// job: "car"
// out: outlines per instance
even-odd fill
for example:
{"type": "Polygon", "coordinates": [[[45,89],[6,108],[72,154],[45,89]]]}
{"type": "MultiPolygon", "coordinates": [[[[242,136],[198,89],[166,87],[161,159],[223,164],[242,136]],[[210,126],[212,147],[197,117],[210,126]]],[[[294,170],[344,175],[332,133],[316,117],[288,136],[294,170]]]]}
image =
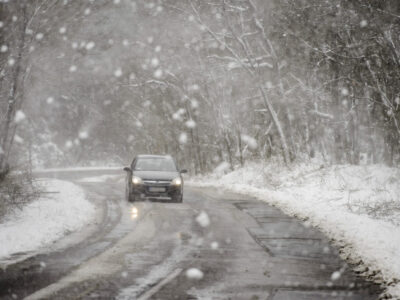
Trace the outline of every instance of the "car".
{"type": "Polygon", "coordinates": [[[130,167],[125,167],[123,171],[126,171],[126,197],[127,201],[132,202],[149,199],[152,200],[163,200],[181,203],[183,200],[183,186],[184,184],[182,174],[188,172],[185,169],[179,170],[173,158],[168,155],[147,155],[143,154],[135,157],[132,162],[130,167]]]}

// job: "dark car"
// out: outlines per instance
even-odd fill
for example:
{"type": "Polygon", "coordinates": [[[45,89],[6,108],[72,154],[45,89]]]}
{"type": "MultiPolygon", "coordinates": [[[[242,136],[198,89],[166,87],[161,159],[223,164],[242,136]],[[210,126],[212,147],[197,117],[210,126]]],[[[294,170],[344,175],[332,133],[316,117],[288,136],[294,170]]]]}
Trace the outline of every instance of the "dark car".
{"type": "Polygon", "coordinates": [[[175,202],[183,202],[183,179],[181,174],[188,172],[185,170],[179,170],[174,160],[171,156],[159,155],[138,155],[133,161],[130,167],[123,168],[127,172],[126,181],[126,197],[128,201],[132,202],[140,200],[152,199],[153,200],[169,200],[175,202]]]}

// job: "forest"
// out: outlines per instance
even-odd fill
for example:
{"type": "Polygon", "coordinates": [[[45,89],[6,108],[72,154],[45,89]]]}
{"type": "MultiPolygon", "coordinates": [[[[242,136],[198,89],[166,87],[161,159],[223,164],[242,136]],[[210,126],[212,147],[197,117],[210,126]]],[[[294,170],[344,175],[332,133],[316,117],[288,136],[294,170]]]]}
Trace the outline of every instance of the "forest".
{"type": "Polygon", "coordinates": [[[288,165],[295,161],[318,159],[325,164],[368,164],[383,163],[392,166],[400,162],[400,3],[396,0],[157,0],[73,1],[43,0],[0,1],[0,180],[4,180],[11,170],[78,165],[127,164],[136,153],[169,153],[195,174],[210,172],[223,161],[233,170],[249,161],[276,160],[288,165]]]}

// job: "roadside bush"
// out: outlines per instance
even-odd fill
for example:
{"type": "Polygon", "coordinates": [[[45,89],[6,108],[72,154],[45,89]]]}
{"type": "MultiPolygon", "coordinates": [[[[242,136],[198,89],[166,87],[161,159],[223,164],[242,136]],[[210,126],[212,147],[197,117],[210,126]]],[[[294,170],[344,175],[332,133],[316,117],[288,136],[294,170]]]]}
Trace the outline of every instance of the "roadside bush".
{"type": "Polygon", "coordinates": [[[35,185],[32,177],[29,172],[17,173],[12,172],[0,182],[0,221],[9,213],[16,209],[21,209],[23,205],[32,201],[38,197],[40,193],[40,189],[35,185]]]}

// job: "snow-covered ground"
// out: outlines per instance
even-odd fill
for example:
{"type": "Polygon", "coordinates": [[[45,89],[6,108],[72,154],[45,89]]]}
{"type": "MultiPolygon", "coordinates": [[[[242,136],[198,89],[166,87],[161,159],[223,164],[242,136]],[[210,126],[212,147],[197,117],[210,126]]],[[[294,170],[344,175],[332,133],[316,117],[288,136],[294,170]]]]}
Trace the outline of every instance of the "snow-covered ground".
{"type": "Polygon", "coordinates": [[[388,288],[388,292],[394,296],[400,298],[400,199],[400,170],[379,165],[363,166],[339,165],[325,167],[318,164],[301,164],[285,168],[276,164],[250,163],[245,167],[226,173],[226,164],[220,165],[213,174],[206,176],[193,178],[188,184],[199,186],[212,186],[254,196],[280,208],[288,214],[296,216],[310,224],[318,227],[341,247],[343,257],[358,265],[361,272],[365,271],[364,275],[373,277],[377,282],[384,281],[388,288]]]}
{"type": "Polygon", "coordinates": [[[34,174],[36,171],[37,173],[44,172],[67,172],[86,171],[120,171],[122,172],[123,167],[119,166],[110,166],[90,167],[84,167],[86,166],[81,167],[77,166],[79,167],[61,168],[46,168],[42,169],[38,168],[33,170],[34,174]]]}
{"type": "Polygon", "coordinates": [[[75,184],[64,181],[50,179],[39,182],[44,192],[41,198],[23,207],[23,209],[16,211],[0,223],[0,260],[5,261],[9,260],[13,255],[35,251],[40,249],[50,244],[71,232],[75,231],[92,222],[95,215],[95,207],[86,198],[83,190],[75,184]]]}

